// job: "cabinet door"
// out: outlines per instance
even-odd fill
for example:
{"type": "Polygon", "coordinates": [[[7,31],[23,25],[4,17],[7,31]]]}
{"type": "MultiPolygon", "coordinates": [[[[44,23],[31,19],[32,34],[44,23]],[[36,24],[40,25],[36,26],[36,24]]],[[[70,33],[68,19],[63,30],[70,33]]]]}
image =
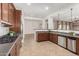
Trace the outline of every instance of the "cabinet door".
{"type": "Polygon", "coordinates": [[[13,18],[14,16],[13,22],[13,26],[9,29],[16,32],[21,32],[21,11],[19,10],[14,10],[14,15],[13,18]]]}
{"type": "Polygon", "coordinates": [[[19,10],[15,10],[15,14],[16,12],[15,17],[15,22],[17,23],[14,23],[16,27],[15,30],[16,32],[20,32],[21,30],[21,11],[19,10]]]}
{"type": "Polygon", "coordinates": [[[0,4],[0,21],[1,19],[1,2],[0,4]]]}
{"type": "Polygon", "coordinates": [[[79,56],[79,39],[76,39],[76,52],[79,56]]]}
{"type": "Polygon", "coordinates": [[[58,42],[58,36],[55,34],[53,34],[53,42],[57,44],[58,42]]]}
{"type": "Polygon", "coordinates": [[[21,44],[21,40],[19,39],[16,43],[16,55],[19,56],[20,52],[21,44]]]}
{"type": "Polygon", "coordinates": [[[9,4],[9,15],[8,13],[9,17],[9,24],[10,22],[13,26],[14,24],[14,12],[13,5],[11,4],[9,4]]]}
{"type": "Polygon", "coordinates": [[[50,41],[53,42],[53,35],[54,34],[50,33],[50,41]]]}
{"type": "Polygon", "coordinates": [[[2,20],[8,22],[8,3],[2,3],[2,20]]]}
{"type": "Polygon", "coordinates": [[[49,38],[49,34],[47,33],[38,33],[37,36],[37,38],[38,36],[37,41],[41,42],[42,41],[47,41],[49,38]]]}
{"type": "Polygon", "coordinates": [[[9,54],[11,56],[16,56],[16,47],[15,44],[9,54]]]}

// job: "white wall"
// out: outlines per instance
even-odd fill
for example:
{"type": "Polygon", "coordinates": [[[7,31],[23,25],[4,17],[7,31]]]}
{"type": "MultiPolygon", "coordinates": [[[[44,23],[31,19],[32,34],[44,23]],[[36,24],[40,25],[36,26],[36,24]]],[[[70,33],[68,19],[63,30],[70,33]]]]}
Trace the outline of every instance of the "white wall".
{"type": "Polygon", "coordinates": [[[42,21],[42,29],[47,29],[46,19],[45,19],[43,20],[42,21]]]}
{"type": "Polygon", "coordinates": [[[24,29],[23,27],[24,31],[24,34],[33,34],[36,29],[42,29],[42,20],[33,20],[35,19],[31,20],[33,19],[29,20],[31,19],[25,19],[24,22],[24,29]]]}
{"type": "Polygon", "coordinates": [[[43,29],[47,29],[46,20],[48,20],[48,29],[56,29],[56,22],[52,17],[48,17],[48,19],[44,19],[43,22],[43,29]]]}
{"type": "Polygon", "coordinates": [[[0,23],[0,36],[2,36],[8,33],[9,31],[9,27],[2,27],[0,23]]]}
{"type": "Polygon", "coordinates": [[[54,25],[53,18],[49,17],[48,20],[48,29],[54,29],[54,25]]]}

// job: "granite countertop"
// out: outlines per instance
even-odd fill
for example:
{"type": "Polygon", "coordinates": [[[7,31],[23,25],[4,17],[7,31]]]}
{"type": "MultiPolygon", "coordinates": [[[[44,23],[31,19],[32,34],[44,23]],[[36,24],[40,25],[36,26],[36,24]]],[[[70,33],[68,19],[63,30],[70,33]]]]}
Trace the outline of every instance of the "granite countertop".
{"type": "Polygon", "coordinates": [[[72,35],[68,33],[63,33],[65,32],[61,33],[63,32],[56,32],[52,31],[49,33],[53,33],[56,34],[60,36],[68,37],[75,38],[79,38],[79,35],[75,34],[77,35],[72,35]]]}
{"type": "Polygon", "coordinates": [[[56,34],[62,36],[68,37],[79,38],[79,31],[67,30],[55,30],[49,29],[51,30],[44,29],[40,29],[42,30],[36,30],[36,32],[47,32],[56,34]],[[76,35],[72,35],[68,33],[70,32],[72,32],[76,33],[76,35]],[[77,36],[77,34],[78,34],[78,35],[77,36]]]}
{"type": "Polygon", "coordinates": [[[6,56],[6,55],[13,44],[15,42],[11,43],[0,44],[0,56],[6,56]]]}
{"type": "Polygon", "coordinates": [[[9,51],[14,44],[20,35],[20,33],[15,40],[15,41],[14,41],[10,43],[8,43],[0,44],[0,56],[7,56],[9,52],[9,51]]]}
{"type": "Polygon", "coordinates": [[[40,31],[50,31],[46,29],[39,29],[34,31],[37,31],[35,32],[40,31]]]}
{"type": "Polygon", "coordinates": [[[47,29],[39,29],[35,30],[36,32],[43,31],[50,31],[61,32],[69,33],[70,32],[74,32],[79,34],[79,31],[69,30],[59,30],[47,29]]]}

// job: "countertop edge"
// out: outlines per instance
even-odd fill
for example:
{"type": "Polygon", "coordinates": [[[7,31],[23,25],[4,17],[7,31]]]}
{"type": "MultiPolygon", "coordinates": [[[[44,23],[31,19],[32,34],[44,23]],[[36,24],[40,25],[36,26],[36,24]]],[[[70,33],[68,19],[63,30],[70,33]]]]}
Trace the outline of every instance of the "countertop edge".
{"type": "Polygon", "coordinates": [[[17,41],[21,35],[22,34],[20,34],[13,43],[11,47],[6,55],[7,57],[14,46],[17,41]]]}

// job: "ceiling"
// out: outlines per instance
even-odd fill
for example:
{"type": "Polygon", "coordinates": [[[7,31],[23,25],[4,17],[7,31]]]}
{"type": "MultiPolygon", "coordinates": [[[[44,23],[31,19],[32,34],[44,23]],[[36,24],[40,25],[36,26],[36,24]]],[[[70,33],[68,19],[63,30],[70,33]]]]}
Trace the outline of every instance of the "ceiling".
{"type": "Polygon", "coordinates": [[[73,3],[31,3],[31,5],[27,5],[27,3],[14,3],[15,7],[18,9],[22,10],[24,14],[25,18],[26,16],[40,18],[44,18],[51,14],[52,14],[60,10],[62,10],[66,8],[70,7],[75,4],[73,3]],[[47,10],[45,10],[45,6],[46,7],[50,8],[47,10]]]}

